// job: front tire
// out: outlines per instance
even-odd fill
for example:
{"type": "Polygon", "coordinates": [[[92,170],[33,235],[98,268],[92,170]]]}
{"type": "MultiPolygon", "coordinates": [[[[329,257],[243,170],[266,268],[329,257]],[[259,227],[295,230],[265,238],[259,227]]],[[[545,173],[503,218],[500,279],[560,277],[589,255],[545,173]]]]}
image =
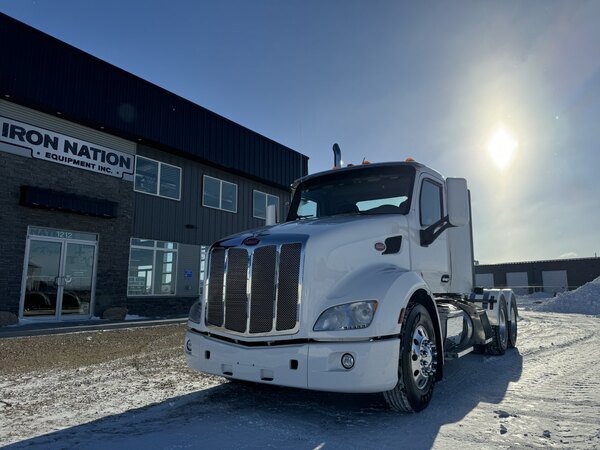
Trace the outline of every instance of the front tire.
{"type": "Polygon", "coordinates": [[[431,318],[426,308],[420,304],[414,303],[409,305],[406,319],[402,327],[398,369],[398,381],[396,386],[391,390],[383,393],[384,397],[391,408],[403,412],[417,412],[422,410],[430,403],[436,378],[437,358],[435,331],[431,318]]]}

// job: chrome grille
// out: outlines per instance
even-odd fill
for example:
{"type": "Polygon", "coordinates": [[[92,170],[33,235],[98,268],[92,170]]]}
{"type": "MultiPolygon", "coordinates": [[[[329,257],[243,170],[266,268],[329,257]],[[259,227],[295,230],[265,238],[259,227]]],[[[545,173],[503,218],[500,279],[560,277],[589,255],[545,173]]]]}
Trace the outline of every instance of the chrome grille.
{"type": "Polygon", "coordinates": [[[225,328],[240,332],[245,332],[248,314],[247,282],[248,264],[248,254],[246,250],[237,248],[233,248],[227,251],[226,264],[227,270],[225,280],[225,328]]]}
{"type": "Polygon", "coordinates": [[[234,333],[248,336],[255,335],[283,334],[296,331],[298,327],[301,275],[302,243],[297,243],[274,245],[264,245],[256,247],[216,247],[212,249],[209,262],[209,275],[207,292],[206,321],[207,325],[228,330],[234,333]]]}
{"type": "Polygon", "coordinates": [[[301,244],[285,244],[281,246],[280,260],[279,281],[277,304],[277,315],[276,328],[278,331],[292,328],[296,322],[298,297],[298,283],[300,267],[300,256],[301,244]]]}
{"type": "Polygon", "coordinates": [[[208,323],[219,327],[223,325],[224,315],[223,292],[224,268],[224,263],[225,251],[221,248],[216,248],[211,252],[209,272],[209,278],[210,282],[208,290],[207,303],[207,319],[208,323]]]}
{"type": "Polygon", "coordinates": [[[276,293],[275,279],[276,273],[276,259],[277,255],[275,246],[258,247],[253,253],[252,272],[251,306],[250,311],[250,333],[254,333],[267,332],[272,330],[275,304],[274,300],[276,293]]]}

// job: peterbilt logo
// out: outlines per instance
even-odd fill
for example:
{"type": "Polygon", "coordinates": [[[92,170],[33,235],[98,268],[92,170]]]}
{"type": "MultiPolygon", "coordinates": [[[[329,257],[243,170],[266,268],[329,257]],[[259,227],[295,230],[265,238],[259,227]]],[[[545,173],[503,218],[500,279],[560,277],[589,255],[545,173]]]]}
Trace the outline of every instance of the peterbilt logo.
{"type": "Polygon", "coordinates": [[[374,247],[377,252],[378,251],[382,252],[386,250],[386,245],[382,242],[378,242],[374,244],[374,247]]]}
{"type": "Polygon", "coordinates": [[[259,239],[256,237],[249,237],[245,239],[244,239],[242,243],[247,246],[254,246],[260,243],[260,239],[259,239]]]}

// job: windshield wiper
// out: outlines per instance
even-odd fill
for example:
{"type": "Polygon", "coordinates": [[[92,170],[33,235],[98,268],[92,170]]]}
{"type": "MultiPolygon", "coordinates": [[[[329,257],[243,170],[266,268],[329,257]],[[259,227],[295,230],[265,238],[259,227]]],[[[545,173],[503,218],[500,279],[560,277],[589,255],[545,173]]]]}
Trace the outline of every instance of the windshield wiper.
{"type": "Polygon", "coordinates": [[[332,214],[327,215],[327,217],[330,217],[340,215],[362,215],[367,214],[363,211],[347,211],[343,212],[340,212],[332,214]]]}

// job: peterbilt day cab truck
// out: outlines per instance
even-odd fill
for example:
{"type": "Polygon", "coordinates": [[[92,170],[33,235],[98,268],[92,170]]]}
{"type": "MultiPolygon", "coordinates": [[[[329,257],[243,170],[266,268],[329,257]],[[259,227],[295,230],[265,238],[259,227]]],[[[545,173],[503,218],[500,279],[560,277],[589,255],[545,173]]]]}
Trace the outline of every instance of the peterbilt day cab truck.
{"type": "Polygon", "coordinates": [[[335,169],[307,176],[293,183],[290,210],[285,222],[229,236],[213,244],[209,250],[207,277],[202,297],[191,308],[184,348],[189,366],[198,371],[234,379],[316,390],[359,393],[382,393],[392,409],[414,413],[429,405],[435,383],[443,377],[444,361],[477,350],[500,356],[517,342],[517,308],[514,293],[507,289],[473,289],[473,262],[470,199],[465,178],[446,178],[422,164],[412,161],[369,164],[340,168],[338,152],[335,169]]]}

